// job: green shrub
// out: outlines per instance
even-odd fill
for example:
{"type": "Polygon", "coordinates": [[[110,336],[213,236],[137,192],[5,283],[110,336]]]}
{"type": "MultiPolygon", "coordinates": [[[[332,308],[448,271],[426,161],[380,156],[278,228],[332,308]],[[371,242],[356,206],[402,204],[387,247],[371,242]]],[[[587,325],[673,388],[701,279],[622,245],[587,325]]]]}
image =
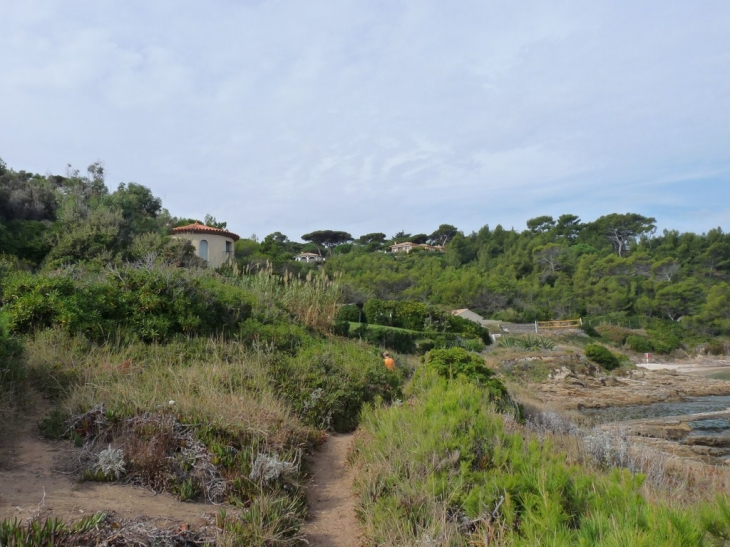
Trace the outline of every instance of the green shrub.
{"type": "Polygon", "coordinates": [[[414,301],[400,301],[390,300],[370,299],[365,304],[363,309],[368,323],[386,326],[396,327],[420,331],[424,330],[431,317],[435,312],[425,303],[414,301]]]}
{"type": "Polygon", "coordinates": [[[482,339],[478,338],[460,338],[458,342],[458,347],[461,347],[468,351],[473,352],[479,352],[484,351],[485,345],[482,339]]]}
{"type": "Polygon", "coordinates": [[[367,323],[361,323],[355,329],[349,328],[349,337],[364,340],[370,327],[367,323]]]}
{"type": "Polygon", "coordinates": [[[472,321],[456,316],[448,315],[446,319],[449,332],[463,334],[467,334],[474,338],[479,338],[486,345],[490,345],[492,341],[489,330],[472,321]]]}
{"type": "Polygon", "coordinates": [[[296,324],[289,322],[280,322],[269,324],[263,324],[253,319],[249,319],[241,323],[237,334],[237,338],[245,343],[249,346],[265,347],[292,354],[296,353],[299,347],[303,345],[306,340],[311,340],[311,337],[304,328],[296,324]]]}
{"type": "Polygon", "coordinates": [[[380,356],[364,345],[349,341],[340,341],[336,339],[312,345],[300,351],[296,356],[276,360],[270,367],[271,380],[277,391],[289,401],[304,423],[317,427],[331,428],[338,432],[351,431],[357,427],[362,405],[380,398],[386,402],[400,396],[401,379],[399,374],[388,371],[384,366],[380,356]]]}
{"type": "Polygon", "coordinates": [[[545,349],[552,350],[555,346],[555,342],[550,338],[542,336],[527,334],[529,335],[519,336],[508,335],[500,337],[498,344],[502,347],[514,347],[527,350],[536,350],[545,349]]]}
{"type": "Polygon", "coordinates": [[[681,323],[654,318],[648,318],[645,323],[645,329],[650,336],[655,347],[657,353],[667,354],[681,347],[682,341],[686,333],[684,328],[681,323]]]}
{"type": "Polygon", "coordinates": [[[350,321],[343,321],[339,320],[334,323],[332,331],[334,335],[340,336],[347,337],[349,333],[350,327],[350,321]]]}
{"type": "Polygon", "coordinates": [[[419,340],[416,340],[415,344],[416,346],[416,353],[422,355],[434,348],[435,344],[433,340],[429,339],[423,339],[419,340]]]}
{"type": "Polygon", "coordinates": [[[483,358],[462,348],[453,347],[448,349],[434,349],[427,352],[421,359],[427,368],[435,370],[441,376],[448,379],[453,379],[462,375],[471,381],[483,382],[491,378],[495,373],[487,367],[483,358]]]}
{"type": "Polygon", "coordinates": [[[377,299],[370,299],[364,304],[363,311],[365,315],[365,320],[367,323],[386,326],[400,326],[395,311],[395,301],[388,301],[377,299]]]}
{"type": "Polygon", "coordinates": [[[489,403],[487,394],[472,382],[449,382],[423,374],[408,405],[364,409],[361,429],[367,434],[356,441],[357,475],[355,481],[361,505],[360,515],[367,545],[424,545],[605,546],[630,546],[701,547],[724,544],[730,530],[730,505],[725,495],[715,502],[679,510],[656,503],[642,492],[643,475],[616,469],[606,472],[576,465],[546,437],[538,439],[523,431],[511,431],[489,403]]]}
{"type": "Polygon", "coordinates": [[[423,302],[411,301],[406,300],[404,301],[396,301],[394,306],[397,322],[397,326],[410,330],[423,331],[428,323],[433,312],[430,306],[423,302]]]}
{"type": "Polygon", "coordinates": [[[361,324],[356,329],[350,329],[349,334],[350,337],[365,341],[377,346],[393,350],[398,352],[411,354],[416,352],[416,341],[418,333],[409,332],[401,330],[365,324],[361,324]]]}
{"type": "Polygon", "coordinates": [[[364,322],[365,318],[365,314],[362,312],[358,306],[352,304],[348,304],[340,307],[337,314],[337,321],[356,322],[364,322]]]}
{"type": "Polygon", "coordinates": [[[208,272],[200,274],[182,269],[165,267],[145,268],[127,267],[105,270],[101,274],[77,269],[51,273],[33,274],[26,272],[13,272],[4,283],[3,309],[9,319],[9,326],[14,333],[29,333],[49,327],[60,327],[72,334],[82,334],[96,341],[102,341],[119,335],[149,342],[165,342],[178,335],[232,334],[236,327],[251,315],[252,307],[250,293],[228,283],[224,278],[208,272]]]}
{"type": "Polygon", "coordinates": [[[21,358],[23,351],[23,346],[21,341],[16,337],[11,335],[7,326],[8,322],[7,318],[4,314],[0,314],[0,394],[4,388],[9,389],[15,389],[18,385],[25,377],[25,369],[22,364],[21,358]]]}
{"type": "Polygon", "coordinates": [[[597,344],[590,344],[585,347],[585,354],[587,358],[602,366],[608,370],[612,370],[618,367],[620,364],[618,357],[604,346],[597,344]]]}
{"type": "Polygon", "coordinates": [[[26,368],[22,356],[24,347],[18,338],[8,333],[6,317],[0,313],[0,437],[5,436],[4,428],[12,422],[12,416],[20,401],[25,384],[26,368]]]}
{"type": "Polygon", "coordinates": [[[627,337],[626,343],[629,347],[632,350],[639,353],[648,353],[654,351],[655,349],[654,345],[651,340],[645,337],[636,335],[632,335],[627,337]]]}
{"type": "Polygon", "coordinates": [[[600,333],[591,325],[588,322],[584,322],[580,327],[580,328],[584,333],[590,337],[594,337],[595,338],[600,337],[600,333]]]}
{"type": "Polygon", "coordinates": [[[656,353],[665,355],[670,353],[679,347],[679,344],[675,344],[671,342],[667,342],[663,340],[653,340],[652,344],[656,353]]]}
{"type": "Polygon", "coordinates": [[[610,325],[601,325],[596,327],[596,331],[605,339],[619,346],[623,346],[626,342],[627,337],[633,333],[632,330],[622,327],[610,325]]]}

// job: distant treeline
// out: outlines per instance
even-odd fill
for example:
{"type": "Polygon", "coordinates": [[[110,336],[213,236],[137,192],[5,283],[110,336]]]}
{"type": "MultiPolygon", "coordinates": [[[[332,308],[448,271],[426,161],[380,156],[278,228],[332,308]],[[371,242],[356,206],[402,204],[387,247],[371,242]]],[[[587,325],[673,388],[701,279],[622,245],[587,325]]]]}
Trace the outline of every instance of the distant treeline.
{"type": "MultiPolygon", "coordinates": [[[[399,232],[390,236],[380,232],[355,237],[341,230],[321,230],[300,235],[302,244],[277,231],[259,240],[255,235],[235,242],[237,264],[242,272],[255,272],[265,266],[280,272],[301,273],[318,266],[293,261],[295,254],[308,251],[324,256],[326,272],[340,274],[346,289],[346,303],[362,304],[373,298],[388,300],[413,300],[447,308],[469,308],[487,317],[511,321],[525,321],[595,315],[619,321],[629,316],[678,321],[708,335],[730,334],[730,235],[717,228],[704,234],[684,233],[669,229],[657,235],[654,218],[632,213],[612,213],[587,222],[572,214],[532,217],[523,231],[486,226],[467,235],[453,225],[441,224],[432,234],[399,232]],[[409,253],[388,253],[391,244],[407,241],[446,246],[444,251],[414,250],[409,253]]],[[[93,163],[84,174],[69,167],[65,175],[40,175],[10,169],[0,160],[0,252],[31,269],[50,269],[76,263],[103,264],[142,261],[153,255],[179,267],[201,265],[191,246],[169,238],[173,226],[192,220],[174,218],[148,188],[131,182],[119,184],[113,192],[105,185],[103,165],[93,163]]],[[[206,216],[205,223],[223,228],[226,224],[206,216]]]]}

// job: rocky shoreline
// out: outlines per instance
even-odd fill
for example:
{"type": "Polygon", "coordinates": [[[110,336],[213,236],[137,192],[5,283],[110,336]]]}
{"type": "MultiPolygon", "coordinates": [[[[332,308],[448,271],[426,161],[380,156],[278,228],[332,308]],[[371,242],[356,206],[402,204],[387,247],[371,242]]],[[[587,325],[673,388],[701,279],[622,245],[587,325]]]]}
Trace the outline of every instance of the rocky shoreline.
{"type": "Polygon", "coordinates": [[[554,371],[546,382],[529,384],[529,389],[537,400],[556,409],[576,410],[645,404],[672,401],[680,401],[688,397],[715,395],[730,395],[730,381],[708,378],[700,375],[670,370],[648,370],[640,368],[626,371],[620,376],[601,374],[578,374],[565,367],[554,371]]]}
{"type": "MultiPolygon", "coordinates": [[[[656,367],[652,370],[643,368],[632,369],[615,376],[595,371],[588,374],[577,373],[566,367],[554,370],[546,382],[530,384],[529,389],[535,399],[546,406],[559,411],[576,411],[667,402],[680,402],[690,397],[730,395],[730,381],[708,378],[702,375],[730,368],[725,366],[685,364],[664,368],[656,367]]],[[[704,416],[698,415],[664,418],[652,418],[614,422],[596,426],[602,430],[617,430],[622,435],[670,454],[716,465],[727,465],[730,461],[730,433],[721,435],[693,435],[689,423],[704,416]]]]}

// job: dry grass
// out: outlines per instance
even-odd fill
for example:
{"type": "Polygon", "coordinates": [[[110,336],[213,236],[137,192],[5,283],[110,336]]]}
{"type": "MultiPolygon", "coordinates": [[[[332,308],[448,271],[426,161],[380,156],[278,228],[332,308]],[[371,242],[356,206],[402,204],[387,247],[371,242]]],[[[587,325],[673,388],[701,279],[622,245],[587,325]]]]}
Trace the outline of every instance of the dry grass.
{"type": "Polygon", "coordinates": [[[88,480],[121,480],[176,494],[182,500],[202,498],[215,503],[226,501],[247,509],[232,512],[219,527],[217,544],[246,545],[298,545],[302,539],[299,530],[306,511],[301,483],[300,452],[316,438],[316,432],[303,425],[288,405],[273,392],[270,375],[273,361],[283,357],[264,348],[252,349],[232,341],[194,339],[166,345],[93,346],[58,331],[45,331],[27,342],[26,353],[31,379],[55,399],[57,410],[44,421],[44,430],[50,434],[70,436],[83,445],[86,458],[75,468],[88,480]],[[252,468],[261,455],[275,457],[292,466],[292,475],[262,483],[249,476],[252,468]],[[99,464],[102,450],[119,450],[123,457],[123,471],[117,477],[101,471],[99,464]]]}
{"type": "Polygon", "coordinates": [[[213,427],[231,427],[270,439],[276,449],[294,438],[305,440],[308,432],[271,390],[267,377],[268,365],[272,357],[268,352],[251,350],[237,343],[217,340],[199,341],[195,349],[185,346],[132,346],[121,348],[106,346],[88,346],[57,331],[46,331],[27,343],[26,350],[30,372],[53,393],[60,395],[59,405],[66,415],[81,414],[102,403],[109,409],[127,416],[169,409],[189,420],[204,422],[213,427]]]}

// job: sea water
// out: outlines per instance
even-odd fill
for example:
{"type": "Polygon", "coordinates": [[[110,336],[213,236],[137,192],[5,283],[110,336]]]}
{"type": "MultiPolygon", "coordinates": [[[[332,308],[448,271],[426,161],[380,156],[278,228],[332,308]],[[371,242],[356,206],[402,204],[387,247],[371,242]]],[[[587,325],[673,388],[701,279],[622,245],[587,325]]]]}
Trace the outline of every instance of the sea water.
{"type": "MultiPolygon", "coordinates": [[[[659,402],[649,404],[612,407],[597,409],[583,409],[583,413],[601,423],[614,422],[629,420],[658,418],[670,416],[677,416],[707,412],[721,411],[730,408],[730,394],[721,396],[711,396],[689,397],[681,401],[659,402]]],[[[730,423],[727,418],[718,418],[720,419],[700,420],[688,423],[692,431],[689,435],[725,435],[730,434],[730,423]]]]}

